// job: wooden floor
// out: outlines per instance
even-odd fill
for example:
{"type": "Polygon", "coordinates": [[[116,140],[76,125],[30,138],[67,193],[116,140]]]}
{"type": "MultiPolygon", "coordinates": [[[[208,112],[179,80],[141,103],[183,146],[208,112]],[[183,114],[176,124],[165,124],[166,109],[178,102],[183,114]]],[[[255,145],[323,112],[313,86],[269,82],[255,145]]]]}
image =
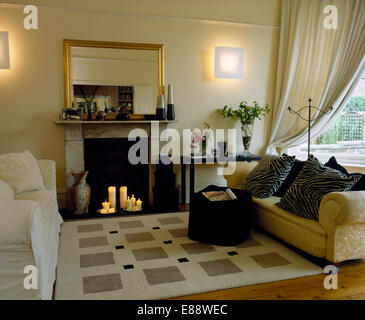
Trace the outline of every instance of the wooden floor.
{"type": "Polygon", "coordinates": [[[217,300],[308,300],[336,300],[340,299],[349,300],[365,300],[365,260],[346,262],[338,265],[339,269],[338,280],[338,289],[334,290],[328,290],[324,288],[323,281],[326,275],[324,274],[299,278],[267,283],[205,293],[175,298],[171,300],[217,300]]]}

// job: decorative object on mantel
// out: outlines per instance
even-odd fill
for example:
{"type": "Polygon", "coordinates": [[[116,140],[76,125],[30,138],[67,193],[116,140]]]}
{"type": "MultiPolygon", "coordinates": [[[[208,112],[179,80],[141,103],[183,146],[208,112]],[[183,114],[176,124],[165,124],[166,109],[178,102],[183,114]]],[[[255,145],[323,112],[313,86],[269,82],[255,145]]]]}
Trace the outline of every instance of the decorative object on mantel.
{"type": "Polygon", "coordinates": [[[106,116],[106,115],[105,111],[98,111],[96,115],[96,120],[100,121],[104,121],[106,116]]]}
{"type": "Polygon", "coordinates": [[[288,109],[291,114],[295,114],[305,121],[308,122],[308,131],[307,129],[308,135],[308,158],[309,160],[310,152],[310,145],[311,129],[311,125],[312,121],[318,120],[316,119],[312,119],[312,108],[316,109],[319,113],[319,115],[327,114],[333,111],[333,106],[330,107],[328,111],[323,111],[316,107],[311,104],[313,100],[310,97],[308,100],[308,106],[303,107],[297,111],[293,110],[289,105],[288,109]],[[308,107],[308,118],[305,118],[300,114],[302,110],[307,109],[308,107]]]}
{"type": "Polygon", "coordinates": [[[204,124],[204,128],[203,130],[197,129],[199,128],[192,129],[192,140],[191,147],[194,149],[200,148],[200,152],[194,152],[194,150],[192,150],[192,154],[196,155],[197,153],[201,155],[202,156],[213,156],[214,151],[214,147],[213,143],[214,133],[211,128],[209,124],[205,122],[204,124]],[[209,149],[211,150],[207,150],[207,145],[212,142],[212,148],[209,149]]]}
{"type": "Polygon", "coordinates": [[[74,183],[71,189],[71,197],[73,208],[74,214],[84,214],[88,213],[88,210],[90,199],[91,190],[89,186],[86,181],[87,174],[88,176],[88,171],[83,171],[80,173],[72,173],[74,179],[74,183]]]}
{"type": "Polygon", "coordinates": [[[231,107],[225,106],[221,109],[218,109],[218,112],[225,118],[233,118],[241,121],[241,125],[243,145],[246,152],[248,152],[250,145],[252,134],[252,127],[254,122],[257,118],[261,120],[263,116],[264,116],[271,111],[268,104],[264,107],[260,107],[257,101],[253,101],[253,106],[249,106],[246,101],[241,101],[237,109],[232,109],[231,107]]]}
{"type": "Polygon", "coordinates": [[[128,107],[126,105],[122,105],[119,109],[118,113],[116,117],[116,120],[121,121],[125,121],[130,119],[130,115],[128,111],[128,107]]]}
{"type": "Polygon", "coordinates": [[[166,120],[166,116],[165,103],[164,95],[162,94],[157,96],[157,105],[156,114],[157,120],[166,120]]]}
{"type": "Polygon", "coordinates": [[[167,114],[167,120],[175,120],[175,113],[173,97],[173,89],[172,84],[169,84],[168,87],[168,97],[167,114]]]}
{"type": "Polygon", "coordinates": [[[62,108],[62,114],[61,119],[64,120],[81,120],[82,118],[82,109],[66,108],[62,108]]]}
{"type": "Polygon", "coordinates": [[[92,120],[92,103],[95,97],[95,95],[99,87],[99,85],[97,85],[95,86],[93,91],[91,95],[87,97],[82,86],[80,85],[78,85],[78,87],[85,101],[86,101],[88,113],[88,117],[87,120],[90,121],[92,120]]]}

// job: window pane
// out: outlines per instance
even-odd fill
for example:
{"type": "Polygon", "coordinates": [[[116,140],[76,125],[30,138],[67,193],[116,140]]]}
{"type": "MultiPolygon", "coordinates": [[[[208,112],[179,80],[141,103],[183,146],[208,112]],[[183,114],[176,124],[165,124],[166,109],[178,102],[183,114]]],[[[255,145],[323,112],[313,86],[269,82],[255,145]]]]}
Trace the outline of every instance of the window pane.
{"type": "MultiPolygon", "coordinates": [[[[365,164],[365,71],[347,104],[343,110],[341,116],[319,137],[311,142],[311,153],[323,161],[325,161],[333,155],[342,160],[343,163],[365,164]]],[[[300,158],[306,158],[307,152],[307,144],[304,144],[298,147],[289,149],[287,153],[296,155],[300,158]]]]}

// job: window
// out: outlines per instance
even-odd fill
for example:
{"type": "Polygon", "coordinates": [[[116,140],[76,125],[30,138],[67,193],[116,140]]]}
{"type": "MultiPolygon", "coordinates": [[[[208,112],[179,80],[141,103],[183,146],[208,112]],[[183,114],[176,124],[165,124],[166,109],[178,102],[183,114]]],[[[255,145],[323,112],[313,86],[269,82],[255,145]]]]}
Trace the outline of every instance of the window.
{"type": "MultiPolygon", "coordinates": [[[[311,141],[311,153],[315,155],[320,161],[325,162],[333,155],[339,162],[346,165],[365,166],[365,72],[364,72],[351,97],[342,112],[341,116],[319,137],[311,141]]],[[[287,153],[296,155],[300,159],[305,160],[307,157],[307,143],[297,147],[288,149],[287,153]]]]}

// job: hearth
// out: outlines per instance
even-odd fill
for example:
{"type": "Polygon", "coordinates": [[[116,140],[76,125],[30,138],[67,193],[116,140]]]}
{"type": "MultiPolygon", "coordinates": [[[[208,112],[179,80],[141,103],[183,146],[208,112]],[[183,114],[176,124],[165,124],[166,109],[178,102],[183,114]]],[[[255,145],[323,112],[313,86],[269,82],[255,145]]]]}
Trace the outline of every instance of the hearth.
{"type": "MultiPolygon", "coordinates": [[[[95,212],[101,208],[101,203],[108,198],[108,186],[115,186],[117,190],[117,208],[120,209],[119,198],[119,188],[122,186],[127,186],[129,195],[134,194],[136,198],[140,198],[143,202],[145,209],[147,209],[149,194],[149,165],[145,164],[141,164],[133,165],[129,163],[128,156],[128,149],[136,142],[130,141],[126,138],[92,138],[90,139],[84,139],[84,156],[85,170],[89,170],[87,181],[91,188],[91,198],[89,208],[89,212],[95,212]]],[[[149,138],[140,138],[144,140],[149,138]]]]}

